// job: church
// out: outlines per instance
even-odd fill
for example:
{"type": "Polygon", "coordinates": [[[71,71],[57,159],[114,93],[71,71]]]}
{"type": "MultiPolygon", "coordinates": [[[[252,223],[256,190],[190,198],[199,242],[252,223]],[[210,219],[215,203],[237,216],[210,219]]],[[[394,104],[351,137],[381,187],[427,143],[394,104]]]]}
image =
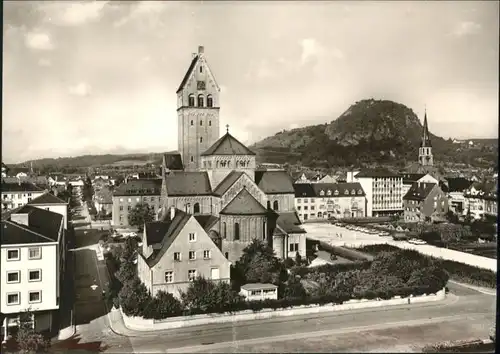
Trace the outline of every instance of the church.
{"type": "Polygon", "coordinates": [[[211,239],[229,261],[233,262],[239,259],[244,248],[254,239],[262,240],[271,245],[279,258],[295,257],[297,252],[304,258],[306,254],[306,237],[294,208],[295,193],[291,177],[283,170],[258,170],[256,163],[256,154],[230,134],[228,125],[224,135],[220,137],[220,89],[206,59],[203,46],[199,46],[197,53],[193,53],[190,65],[177,90],[178,138],[178,152],[163,155],[162,167],[161,196],[162,205],[157,214],[157,221],[168,219],[169,211],[173,208],[194,216],[202,224],[211,239]]]}

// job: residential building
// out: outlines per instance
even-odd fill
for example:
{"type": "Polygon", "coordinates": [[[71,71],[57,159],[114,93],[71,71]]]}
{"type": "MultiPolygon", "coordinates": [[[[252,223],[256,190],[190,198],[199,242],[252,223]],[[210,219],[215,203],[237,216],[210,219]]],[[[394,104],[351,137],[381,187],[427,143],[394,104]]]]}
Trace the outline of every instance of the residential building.
{"type": "Polygon", "coordinates": [[[443,192],[445,188],[448,195],[449,203],[449,209],[460,215],[464,215],[467,213],[466,202],[464,192],[472,186],[473,182],[468,179],[461,177],[455,178],[446,178],[445,181],[446,188],[442,187],[443,192]]]}
{"type": "Polygon", "coordinates": [[[496,183],[484,183],[474,182],[464,193],[465,205],[464,214],[469,214],[475,219],[479,219],[486,215],[496,215],[497,205],[497,187],[496,183]]]}
{"type": "Polygon", "coordinates": [[[46,192],[40,196],[33,199],[27,204],[29,205],[38,208],[51,211],[58,214],[62,216],[63,218],[64,229],[67,230],[68,221],[68,217],[69,201],[65,201],[48,192],[46,192]]]}
{"type": "Polygon", "coordinates": [[[132,179],[125,183],[115,188],[112,199],[112,224],[116,227],[129,227],[128,218],[128,213],[139,203],[147,203],[154,211],[157,214],[162,204],[160,203],[162,179],[146,179],[142,180],[136,179],[132,179]]]}
{"type": "Polygon", "coordinates": [[[79,177],[75,178],[71,178],[67,183],[73,186],[74,187],[78,187],[82,188],[83,187],[85,183],[83,179],[79,177]]]}
{"type": "Polygon", "coordinates": [[[2,181],[1,187],[2,211],[13,209],[25,205],[33,199],[40,196],[45,193],[45,191],[32,183],[27,182],[9,183],[5,183],[2,181]]]}
{"type": "Polygon", "coordinates": [[[422,138],[421,143],[419,149],[419,161],[420,165],[425,166],[433,166],[433,161],[432,146],[430,138],[430,134],[428,128],[427,115],[425,110],[423,129],[422,138]]]}
{"type": "Polygon", "coordinates": [[[207,229],[202,227],[196,216],[172,207],[160,220],[146,224],[143,235],[142,246],[139,253],[137,265],[139,277],[153,296],[161,290],[171,293],[176,297],[180,297],[180,291],[186,291],[191,281],[198,277],[202,277],[215,281],[230,282],[230,268],[231,262],[227,260],[220,250],[207,233],[212,223],[202,219],[207,229]]]}
{"type": "Polygon", "coordinates": [[[3,315],[2,332],[6,338],[12,328],[18,326],[19,314],[29,309],[34,314],[34,329],[39,332],[51,329],[55,323],[54,316],[60,307],[61,285],[64,281],[64,270],[66,250],[64,227],[64,219],[60,214],[28,205],[12,211],[9,216],[2,216],[0,239],[1,250],[0,255],[1,268],[0,279],[1,283],[0,292],[0,308],[3,315]]]}
{"type": "Polygon", "coordinates": [[[438,221],[444,220],[448,211],[448,199],[445,193],[441,189],[437,183],[419,182],[415,182],[403,198],[404,208],[404,220],[407,222],[438,221]]]}
{"type": "Polygon", "coordinates": [[[350,171],[347,175],[347,182],[358,182],[361,186],[366,196],[366,217],[376,217],[402,214],[403,208],[402,195],[403,189],[403,177],[384,168],[378,168],[376,169],[367,169],[360,171],[350,171]]]}
{"type": "MultiPolygon", "coordinates": [[[[95,207],[98,212],[102,212],[106,215],[112,214],[113,206],[113,192],[109,186],[105,186],[95,192],[93,198],[95,207]]],[[[149,203],[151,200],[149,197],[149,203]]]]}
{"type": "Polygon", "coordinates": [[[247,301],[268,300],[278,300],[278,286],[273,284],[253,283],[249,283],[241,286],[240,295],[244,296],[247,301]]]}
{"type": "Polygon", "coordinates": [[[335,218],[340,219],[359,218],[366,217],[366,196],[360,183],[357,182],[353,183],[314,183],[308,184],[302,183],[294,184],[295,196],[295,208],[301,221],[335,218]]]}
{"type": "Polygon", "coordinates": [[[298,179],[294,182],[295,184],[304,183],[334,183],[338,182],[336,177],[325,174],[318,172],[314,172],[316,173],[302,173],[298,179]]]}
{"type": "Polygon", "coordinates": [[[2,178],[5,177],[7,177],[9,169],[8,169],[7,165],[5,165],[2,161],[1,166],[1,174],[2,178]]]}
{"type": "Polygon", "coordinates": [[[419,173],[404,173],[402,174],[403,182],[402,195],[404,196],[410,189],[413,184],[416,183],[420,182],[433,183],[439,184],[439,181],[435,178],[430,175],[431,174],[419,173]]]}

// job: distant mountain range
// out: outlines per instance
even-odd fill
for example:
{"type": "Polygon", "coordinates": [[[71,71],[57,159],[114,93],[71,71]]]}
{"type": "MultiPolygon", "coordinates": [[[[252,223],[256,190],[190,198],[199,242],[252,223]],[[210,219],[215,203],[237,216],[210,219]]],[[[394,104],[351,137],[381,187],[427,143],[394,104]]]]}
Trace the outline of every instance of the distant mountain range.
{"type": "MultiPolygon", "coordinates": [[[[328,123],[281,131],[254,144],[250,148],[257,153],[258,162],[297,163],[310,167],[324,167],[372,164],[399,164],[403,165],[407,162],[416,161],[423,128],[420,120],[411,109],[402,104],[387,100],[366,99],[355,103],[336,119],[328,123]]],[[[472,140],[480,148],[470,149],[459,148],[451,139],[446,140],[431,133],[431,139],[435,161],[450,161],[485,166],[496,164],[498,160],[498,139],[460,139],[468,141],[472,140]]],[[[33,165],[39,168],[47,166],[60,167],[94,167],[106,165],[143,165],[149,163],[160,164],[163,153],[142,153],[138,154],[125,154],[87,155],[74,157],[48,158],[33,160],[33,165]]],[[[12,166],[29,166],[30,161],[12,166]]]]}

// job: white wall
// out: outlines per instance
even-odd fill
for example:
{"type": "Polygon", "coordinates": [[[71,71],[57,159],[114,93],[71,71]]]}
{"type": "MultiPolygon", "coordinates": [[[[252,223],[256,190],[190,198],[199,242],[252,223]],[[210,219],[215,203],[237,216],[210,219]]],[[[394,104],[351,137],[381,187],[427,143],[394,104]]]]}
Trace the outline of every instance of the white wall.
{"type": "Polygon", "coordinates": [[[23,245],[2,245],[0,252],[1,269],[0,278],[1,282],[0,297],[0,306],[1,312],[5,314],[16,313],[23,311],[31,307],[31,311],[38,311],[58,309],[57,299],[58,293],[58,276],[59,268],[57,262],[59,258],[57,254],[57,242],[52,243],[23,245]],[[20,305],[7,305],[7,293],[20,292],[20,305]],[[20,261],[7,261],[7,249],[20,249],[20,261]],[[19,283],[7,284],[7,271],[20,271],[19,283]],[[41,302],[32,304],[28,303],[29,295],[29,291],[37,291],[41,289],[41,302]],[[34,260],[30,260],[28,256],[30,247],[41,247],[41,259],[34,260]],[[28,270],[41,269],[41,281],[28,282],[29,275],[28,270]]]}
{"type": "Polygon", "coordinates": [[[30,201],[40,196],[46,192],[44,191],[32,191],[26,192],[28,191],[16,192],[3,192],[3,190],[1,194],[2,202],[8,200],[12,200],[13,202],[10,207],[11,208],[16,208],[25,205],[30,201]]]}

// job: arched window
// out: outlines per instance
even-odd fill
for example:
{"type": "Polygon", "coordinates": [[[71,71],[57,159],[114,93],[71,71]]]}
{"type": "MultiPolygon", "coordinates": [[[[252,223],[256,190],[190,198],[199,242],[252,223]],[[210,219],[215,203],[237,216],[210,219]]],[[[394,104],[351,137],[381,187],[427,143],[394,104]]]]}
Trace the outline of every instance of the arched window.
{"type": "Polygon", "coordinates": [[[200,205],[199,203],[195,203],[193,209],[193,214],[199,214],[200,212],[200,205]]]}
{"type": "Polygon", "coordinates": [[[208,95],[207,98],[207,107],[213,107],[213,99],[211,95],[208,95]]]}
{"type": "Polygon", "coordinates": [[[203,137],[200,137],[200,143],[204,142],[203,141],[203,137]]]}
{"type": "Polygon", "coordinates": [[[188,97],[188,106],[193,107],[195,104],[195,98],[193,94],[190,94],[188,97]]]}
{"type": "Polygon", "coordinates": [[[192,163],[193,161],[194,163],[194,157],[192,155],[190,159],[192,163]]]}
{"type": "Polygon", "coordinates": [[[211,126],[211,121],[210,119],[208,125],[211,126]]]}
{"type": "Polygon", "coordinates": [[[194,121],[192,119],[190,123],[191,125],[192,127],[194,125],[194,121]]]}
{"type": "Polygon", "coordinates": [[[271,202],[269,201],[267,201],[267,209],[270,210],[271,208],[271,202]]]}
{"type": "Polygon", "coordinates": [[[226,224],[227,223],[223,222],[223,238],[226,239],[227,237],[227,229],[226,224]]]}
{"type": "Polygon", "coordinates": [[[198,100],[197,104],[198,102],[197,106],[199,107],[203,107],[204,105],[204,98],[202,94],[201,94],[199,95],[198,96],[198,100]]]}
{"type": "Polygon", "coordinates": [[[276,199],[273,203],[273,209],[276,211],[278,211],[278,202],[276,199]]]}
{"type": "Polygon", "coordinates": [[[204,121],[200,120],[200,126],[203,126],[203,122],[204,121]]]}
{"type": "Polygon", "coordinates": [[[266,232],[267,234],[266,229],[266,223],[264,220],[263,225],[263,240],[266,240],[266,232]]]}
{"type": "Polygon", "coordinates": [[[234,226],[234,240],[239,240],[240,238],[240,227],[239,223],[235,223],[234,226]]]}

